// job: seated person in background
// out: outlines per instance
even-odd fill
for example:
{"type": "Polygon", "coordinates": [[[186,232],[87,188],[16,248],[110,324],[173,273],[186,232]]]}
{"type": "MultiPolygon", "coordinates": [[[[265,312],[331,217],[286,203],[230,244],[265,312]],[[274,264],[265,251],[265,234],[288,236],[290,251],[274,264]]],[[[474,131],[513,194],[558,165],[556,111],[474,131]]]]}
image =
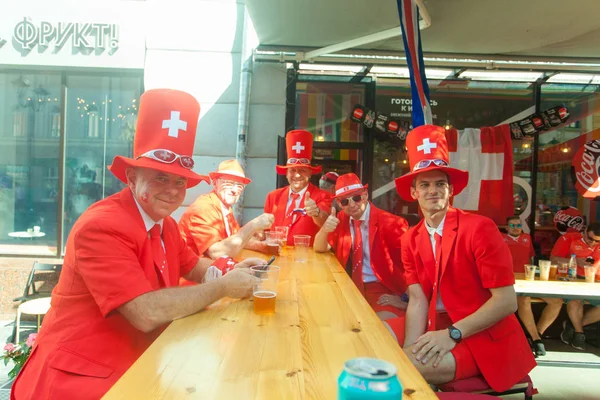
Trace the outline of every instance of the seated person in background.
{"type": "MultiPolygon", "coordinates": [[[[531,298],[524,296],[517,296],[518,308],[518,315],[531,338],[532,342],[531,344],[532,350],[536,356],[542,356],[546,355],[545,347],[541,339],[541,336],[551,324],[555,321],[559,314],[563,303],[563,299],[551,298],[541,298],[547,305],[545,306],[539,321],[536,325],[532,311],[531,304],[531,298]]],[[[507,233],[503,235],[504,239],[510,250],[513,262],[513,268],[515,273],[524,273],[524,265],[532,263],[532,259],[535,255],[530,234],[523,233],[521,219],[517,216],[512,216],[507,219],[507,233]]]]}
{"type": "Polygon", "coordinates": [[[335,187],[338,177],[339,179],[339,174],[335,172],[331,171],[322,175],[319,181],[319,188],[333,195],[335,194],[335,187]]]}
{"type": "Polygon", "coordinates": [[[191,250],[198,255],[216,259],[222,256],[234,257],[244,248],[267,253],[266,244],[253,237],[254,233],[268,228],[273,224],[274,218],[272,214],[263,214],[250,221],[241,228],[234,216],[232,206],[237,203],[245,187],[251,180],[245,177],[244,171],[236,160],[226,160],[221,162],[216,172],[209,173],[214,188],[210,193],[199,196],[187,209],[182,216],[178,225],[182,236],[191,250]]]}
{"type": "Polygon", "coordinates": [[[285,166],[276,166],[277,174],[285,175],[290,185],[273,191],[267,194],[263,212],[273,214],[275,219],[274,226],[289,226],[287,244],[294,246],[294,235],[310,235],[312,243],[316,234],[327,218],[331,208],[332,198],[331,194],[318,188],[309,182],[312,174],[320,172],[322,167],[310,165],[312,156],[313,136],[310,132],[303,130],[295,130],[287,133],[286,138],[287,161],[285,166]]]}
{"type": "MultiPolygon", "coordinates": [[[[587,258],[599,259],[600,247],[596,246],[600,241],[600,222],[593,222],[587,226],[585,232],[581,233],[566,233],[559,238],[552,249],[551,256],[551,262],[556,263],[563,262],[568,263],[572,254],[576,255],[577,263],[577,277],[585,278],[585,272],[584,268],[587,258]]],[[[567,304],[568,321],[563,322],[563,331],[561,334],[561,340],[566,343],[579,350],[585,350],[585,335],[583,332],[583,321],[584,313],[582,300],[570,300],[567,304]]]]}
{"type": "Polygon", "coordinates": [[[407,303],[400,298],[406,291],[401,260],[400,239],[409,226],[404,219],[377,208],[368,199],[367,185],[362,186],[359,177],[352,173],[340,176],[336,184],[335,198],[343,210],[337,216],[333,207],[328,218],[315,237],[314,248],[316,252],[324,252],[333,249],[340,264],[344,266],[359,290],[387,327],[396,336],[394,329],[398,327],[403,330],[404,319],[398,324],[398,317],[404,315],[407,303]]]}
{"type": "Polygon", "coordinates": [[[402,257],[409,298],[406,314],[405,338],[402,342],[407,357],[430,384],[441,384],[480,375],[496,392],[505,391],[527,375],[536,364],[520,325],[514,314],[517,304],[510,253],[495,223],[487,217],[468,213],[450,206],[451,197],[460,193],[468,185],[469,172],[450,167],[448,147],[444,127],[424,125],[410,131],[406,139],[410,172],[396,179],[396,189],[405,201],[417,201],[425,219],[402,235],[402,257]]]}

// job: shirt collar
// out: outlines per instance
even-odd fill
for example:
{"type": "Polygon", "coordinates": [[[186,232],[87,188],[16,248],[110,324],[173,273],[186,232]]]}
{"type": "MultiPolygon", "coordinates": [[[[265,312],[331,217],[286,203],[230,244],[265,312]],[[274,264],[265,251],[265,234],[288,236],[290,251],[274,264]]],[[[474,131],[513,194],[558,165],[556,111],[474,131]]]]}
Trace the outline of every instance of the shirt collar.
{"type": "MultiPolygon", "coordinates": [[[[370,204],[368,201],[365,210],[362,215],[359,219],[361,221],[367,221],[369,220],[370,212],[370,204]]],[[[354,218],[350,217],[351,220],[354,221],[354,218]]]]}
{"type": "MultiPolygon", "coordinates": [[[[299,199],[303,198],[304,195],[308,188],[308,185],[300,191],[295,193],[298,193],[300,195],[299,199]]],[[[294,193],[290,186],[290,190],[289,193],[288,198],[291,198],[292,193],[294,193]]]]}
{"type": "Polygon", "coordinates": [[[143,220],[146,230],[147,231],[149,231],[155,224],[159,224],[161,228],[161,235],[162,233],[163,223],[164,219],[162,219],[158,221],[154,221],[142,208],[138,202],[134,194],[132,193],[134,200],[143,220]]]}
{"type": "Polygon", "coordinates": [[[444,217],[440,223],[437,228],[433,228],[428,225],[426,221],[425,220],[425,225],[428,232],[430,236],[432,236],[436,233],[438,233],[438,235],[442,236],[443,228],[445,221],[446,216],[444,216],[444,217]]]}

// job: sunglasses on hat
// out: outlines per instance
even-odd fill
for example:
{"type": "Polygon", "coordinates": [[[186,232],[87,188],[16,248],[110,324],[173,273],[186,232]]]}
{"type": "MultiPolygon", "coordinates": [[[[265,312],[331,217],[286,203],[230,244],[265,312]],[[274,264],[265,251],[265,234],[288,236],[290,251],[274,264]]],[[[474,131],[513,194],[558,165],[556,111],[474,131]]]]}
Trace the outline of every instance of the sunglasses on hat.
{"type": "Polygon", "coordinates": [[[341,206],[345,207],[348,206],[350,199],[355,203],[362,201],[362,195],[356,195],[349,198],[345,198],[339,201],[341,205],[341,206]]]}
{"type": "Polygon", "coordinates": [[[417,163],[413,168],[413,171],[415,171],[428,167],[433,163],[437,166],[443,166],[447,167],[449,165],[445,160],[437,159],[430,159],[426,160],[422,160],[417,163]]]}
{"type": "Polygon", "coordinates": [[[310,160],[309,160],[305,158],[290,158],[287,160],[287,164],[310,164],[310,160]]]}
{"type": "Polygon", "coordinates": [[[155,160],[164,163],[170,164],[174,162],[179,159],[181,166],[187,169],[193,169],[194,165],[194,159],[190,156],[182,156],[169,150],[165,149],[155,149],[147,152],[137,157],[136,156],[136,160],[143,157],[155,160]]]}
{"type": "Polygon", "coordinates": [[[522,226],[522,224],[520,223],[516,224],[510,223],[507,225],[511,228],[521,228],[522,226]]]}

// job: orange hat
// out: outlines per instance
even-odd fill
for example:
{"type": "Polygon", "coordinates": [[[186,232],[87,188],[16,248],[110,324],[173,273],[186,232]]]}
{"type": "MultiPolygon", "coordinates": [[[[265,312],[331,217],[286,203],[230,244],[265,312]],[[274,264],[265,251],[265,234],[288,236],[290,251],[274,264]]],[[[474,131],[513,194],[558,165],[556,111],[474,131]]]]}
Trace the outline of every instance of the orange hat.
{"type": "Polygon", "coordinates": [[[353,173],[348,173],[339,177],[336,182],[335,189],[335,194],[334,198],[345,197],[357,192],[362,191],[368,188],[368,184],[364,186],[357,175],[353,173]]]}
{"type": "Polygon", "coordinates": [[[125,170],[129,167],[143,167],[181,176],[187,178],[187,187],[193,187],[202,181],[209,182],[209,178],[198,174],[193,171],[194,161],[192,157],[196,134],[196,130],[200,109],[198,102],[192,95],[182,91],[167,89],[152,89],[141,95],[133,152],[133,159],[121,156],[115,156],[112,164],[107,168],[121,181],[127,183],[125,170]]]}
{"type": "Polygon", "coordinates": [[[231,180],[245,184],[247,184],[251,182],[250,178],[246,178],[245,174],[241,166],[237,160],[233,159],[222,161],[219,165],[217,171],[208,173],[213,182],[213,185],[216,179],[222,178],[231,180]]]}
{"type": "Polygon", "coordinates": [[[444,128],[433,125],[422,125],[409,132],[406,139],[406,145],[408,149],[408,155],[411,172],[401,176],[395,179],[397,191],[404,200],[413,201],[410,191],[413,181],[419,173],[435,170],[441,170],[449,176],[450,182],[453,186],[453,196],[458,194],[468,185],[468,172],[450,167],[448,147],[444,128]]]}
{"type": "Polygon", "coordinates": [[[285,175],[288,168],[296,167],[306,167],[310,168],[313,174],[321,172],[321,166],[314,166],[310,165],[312,157],[313,137],[312,133],[304,130],[293,130],[287,133],[286,138],[287,162],[285,166],[276,165],[276,170],[278,174],[285,175]]]}

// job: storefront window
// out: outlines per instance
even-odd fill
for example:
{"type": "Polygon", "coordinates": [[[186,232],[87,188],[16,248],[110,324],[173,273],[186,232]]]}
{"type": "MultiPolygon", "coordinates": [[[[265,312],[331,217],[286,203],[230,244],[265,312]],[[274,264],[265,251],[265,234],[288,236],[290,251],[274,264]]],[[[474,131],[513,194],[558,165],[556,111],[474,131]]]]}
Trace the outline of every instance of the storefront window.
{"type": "MultiPolygon", "coordinates": [[[[585,223],[600,221],[600,208],[593,199],[584,198],[576,189],[576,171],[572,165],[574,157],[585,144],[600,137],[600,90],[598,85],[552,84],[544,84],[542,87],[541,110],[566,104],[571,115],[567,125],[560,128],[541,133],[539,141],[536,205],[535,209],[536,239],[540,246],[542,255],[548,256],[556,240],[569,229],[582,229],[584,225],[578,224],[572,228],[555,223],[555,216],[562,209],[561,215],[569,207],[573,207],[567,214],[581,214],[585,223]]],[[[597,165],[591,173],[594,179],[598,179],[597,165]]]]}
{"type": "Polygon", "coordinates": [[[7,70],[0,72],[0,133],[3,149],[0,161],[0,255],[17,255],[60,256],[70,229],[77,218],[90,204],[115,192],[122,186],[105,168],[116,154],[130,155],[136,114],[136,105],[141,91],[141,72],[124,76],[87,76],[63,73],[22,72],[7,70]],[[66,115],[64,174],[60,167],[62,115],[66,115]],[[62,227],[63,237],[58,239],[58,229],[62,227]],[[60,194],[61,181],[65,190],[60,194]]]}

